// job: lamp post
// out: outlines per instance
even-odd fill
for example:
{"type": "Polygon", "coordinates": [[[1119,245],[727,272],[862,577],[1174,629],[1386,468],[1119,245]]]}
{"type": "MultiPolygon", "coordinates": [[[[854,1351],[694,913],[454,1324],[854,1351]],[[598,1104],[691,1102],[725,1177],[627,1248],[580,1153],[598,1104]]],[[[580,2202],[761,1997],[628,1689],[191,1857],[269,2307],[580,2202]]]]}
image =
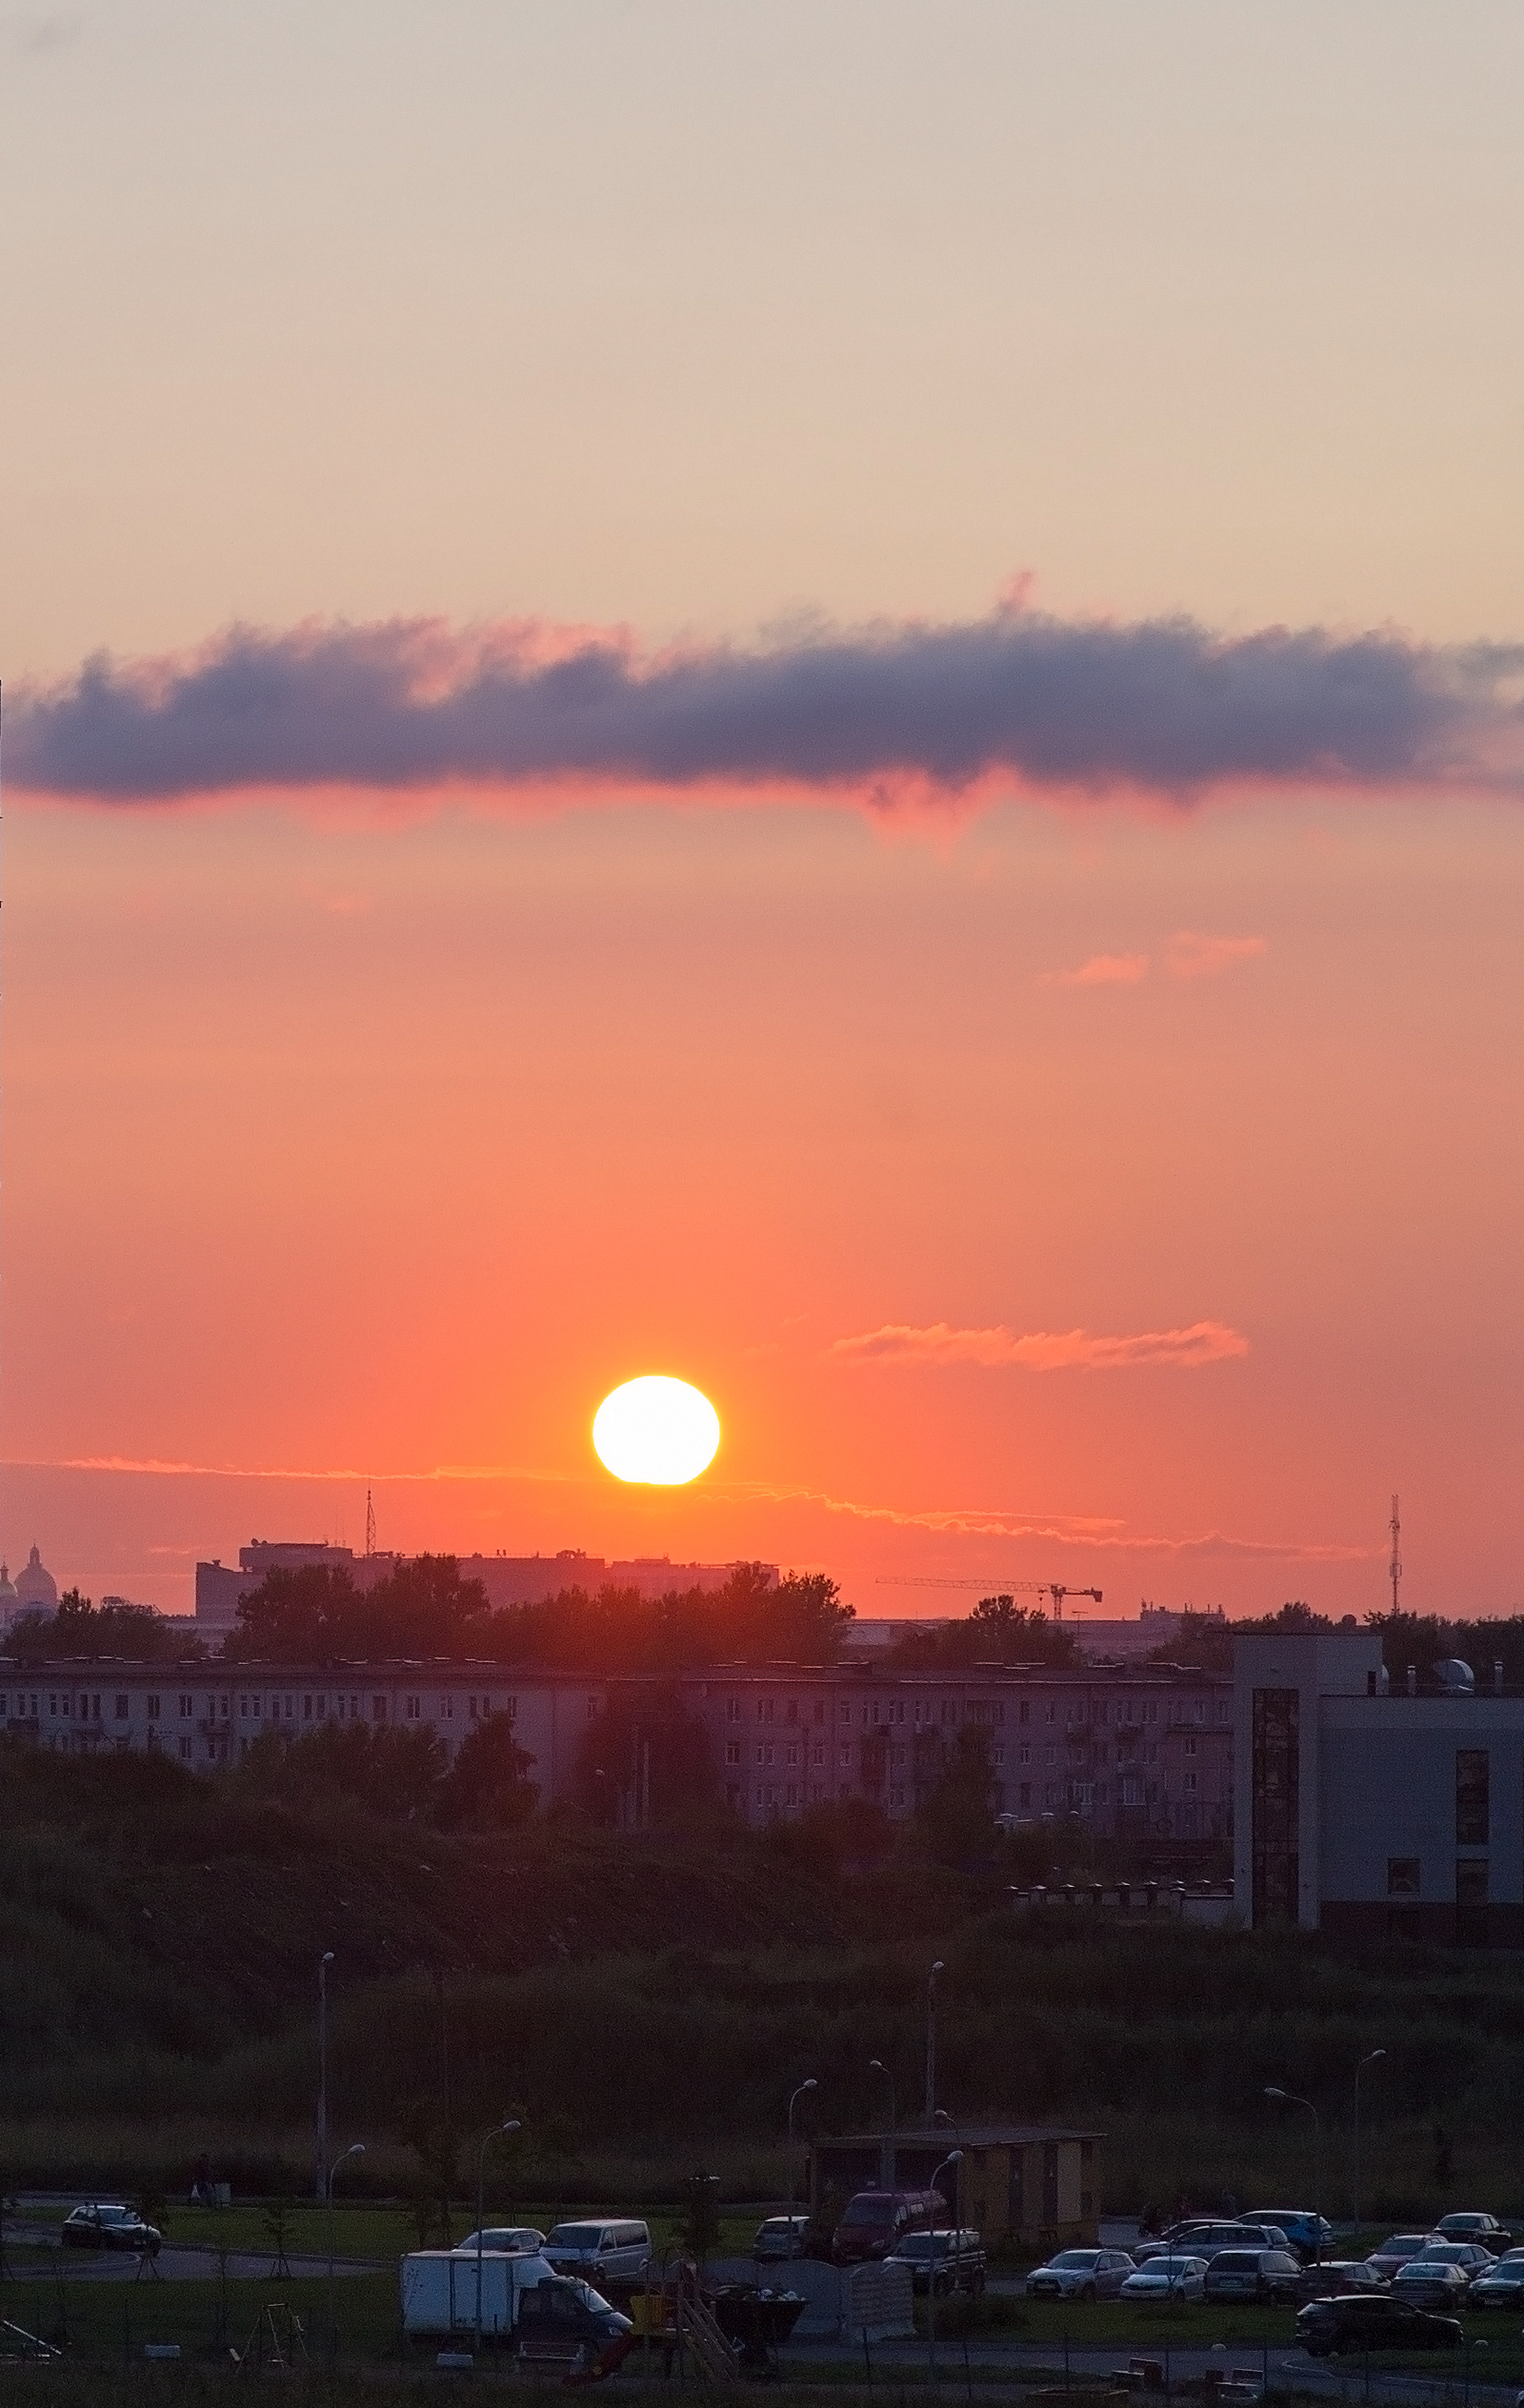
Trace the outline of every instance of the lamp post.
{"type": "Polygon", "coordinates": [[[328,2166],[327,2031],[327,2008],[326,1980],[327,1969],[334,1960],[334,1951],[329,1950],[321,1956],[318,1967],[318,2082],[316,2115],[316,2194],[320,2203],[327,2196],[328,2166]]]}
{"type": "MultiPolygon", "coordinates": [[[[937,2381],[935,2324],[936,2278],[935,2245],[933,2233],[932,2249],[929,2254],[928,2287],[929,2375],[933,2387],[937,2381]]],[[[939,2177],[950,2169],[960,2168],[964,2152],[959,2148],[951,2152],[933,2171],[929,2188],[937,2190],[939,2177]]]]}
{"type": "Polygon", "coordinates": [[[888,2082],[890,2098],[890,2136],[897,2135],[898,2128],[894,2080],[892,2074],[883,2061],[875,2057],[870,2061],[870,2070],[878,2074],[888,2082]]]}
{"type": "Polygon", "coordinates": [[[936,1960],[932,1965],[928,1978],[927,1991],[925,2104],[925,2120],[928,2131],[934,2123],[936,2077],[936,2009],[938,1977],[945,1970],[944,1960],[936,1960]]]}
{"type": "Polygon", "coordinates": [[[1372,2052],[1357,2063],[1354,2079],[1354,2204],[1355,2232],[1358,2237],[1361,2220],[1361,2171],[1360,2078],[1367,2067],[1385,2058],[1388,2053],[1383,2047],[1372,2052]]]}
{"type": "Polygon", "coordinates": [[[1321,2184],[1322,2133],[1321,2117],[1314,2104],[1308,2099],[1287,2092],[1279,2086],[1266,2086],[1265,2095],[1268,2099],[1303,2108],[1313,2117],[1314,2132],[1313,2177],[1314,2264],[1320,2261],[1321,2242],[1321,2219],[1320,2205],[1321,2184]]]}
{"type": "Polygon", "coordinates": [[[813,2093],[819,2087],[815,2077],[806,2077],[790,2096],[787,2108],[789,2170],[789,2197],[788,2207],[792,2236],[792,2228],[795,2200],[794,2122],[794,2109],[798,2098],[807,2093],[813,2093]]]}
{"type": "Polygon", "coordinates": [[[365,2154],[365,2144],[356,2142],[349,2147],[328,2173],[326,2190],[328,2261],[327,2282],[328,2294],[329,2354],[331,2365],[336,2360],[336,2329],[334,2314],[334,2231],[332,2208],[333,2182],[340,2168],[351,2158],[365,2154]]]}
{"type": "Polygon", "coordinates": [[[476,2263],[475,2348],[479,2356],[482,2344],[483,2220],[484,2160],[487,2148],[494,2138],[514,2134],[522,2127],[518,2118],[504,2118],[498,2125],[488,2129],[481,2137],[478,2149],[478,2171],[476,2203],[476,2263]]]}

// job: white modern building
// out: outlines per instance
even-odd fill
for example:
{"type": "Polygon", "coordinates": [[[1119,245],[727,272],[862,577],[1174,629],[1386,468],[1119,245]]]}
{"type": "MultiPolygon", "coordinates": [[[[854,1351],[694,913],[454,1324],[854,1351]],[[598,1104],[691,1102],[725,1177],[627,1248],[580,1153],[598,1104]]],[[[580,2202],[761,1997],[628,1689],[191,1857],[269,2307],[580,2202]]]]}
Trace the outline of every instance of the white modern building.
{"type": "Polygon", "coordinates": [[[1503,1694],[1502,1664],[1451,1668],[1420,1682],[1416,1666],[1389,1684],[1378,1634],[1240,1638],[1234,1647],[1235,1895],[1255,1926],[1285,1922],[1356,1937],[1414,1937],[1434,1944],[1524,1946],[1524,1696],[1503,1694]]]}

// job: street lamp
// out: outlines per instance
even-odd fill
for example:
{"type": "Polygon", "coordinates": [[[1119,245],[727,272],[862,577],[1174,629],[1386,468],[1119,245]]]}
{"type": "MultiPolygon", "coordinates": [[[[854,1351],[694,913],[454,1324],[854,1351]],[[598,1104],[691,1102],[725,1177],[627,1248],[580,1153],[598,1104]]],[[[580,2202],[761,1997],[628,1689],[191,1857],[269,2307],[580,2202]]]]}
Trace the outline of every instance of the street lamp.
{"type": "Polygon", "coordinates": [[[342,2165],[350,2159],[365,2154],[365,2144],[356,2142],[349,2147],[327,2174],[328,2301],[329,2351],[331,2364],[336,2359],[336,2329],[334,2314],[334,2232],[332,2207],[333,2183],[342,2165]]]}
{"type": "Polygon", "coordinates": [[[876,2057],[870,2061],[870,2070],[881,2075],[889,2084],[890,2101],[890,2135],[898,2135],[897,2116],[893,2077],[884,2062],[876,2057]]]}
{"type": "Polygon", "coordinates": [[[483,2194],[485,2152],[495,2137],[510,2136],[522,2129],[518,2118],[505,2118],[496,2126],[488,2129],[481,2137],[478,2152],[478,2172],[476,2204],[476,2267],[475,2348],[479,2356],[482,2344],[483,2220],[483,2194]]]}
{"type": "Polygon", "coordinates": [[[1321,2184],[1322,2133],[1321,2117],[1314,2104],[1308,2099],[1287,2092],[1278,2086],[1267,2086],[1264,2094],[1269,2100],[1303,2108],[1313,2117],[1314,2132],[1313,2176],[1314,2263],[1319,2262],[1321,2247],[1321,2219],[1320,2205],[1321,2184]]]}
{"type": "Polygon", "coordinates": [[[789,2212],[791,2234],[795,2201],[794,2116],[795,2104],[799,2097],[817,2089],[818,2083],[815,2077],[808,2077],[798,2085],[789,2097],[787,2113],[789,2148],[789,2212]]]}
{"type": "Polygon", "coordinates": [[[1357,2063],[1354,2079],[1354,2203],[1355,2231],[1358,2236],[1361,2221],[1360,2142],[1360,2077],[1367,2067],[1385,2058],[1388,2053],[1383,2047],[1372,2052],[1357,2063]]]}
{"type": "MultiPolygon", "coordinates": [[[[928,2292],[929,2367],[930,2380],[934,2387],[937,2379],[935,2327],[936,2276],[935,2240],[933,2233],[929,2260],[928,2292]]],[[[933,2171],[929,2187],[934,2192],[937,2188],[940,2176],[951,2169],[955,2170],[961,2167],[963,2150],[957,2147],[933,2171]]],[[[954,2224],[954,2288],[956,2283],[956,2228],[954,2224]]],[[[960,2178],[955,2175],[955,2187],[960,2187],[960,2178]]]]}
{"type": "Polygon", "coordinates": [[[316,2194],[320,2202],[327,2197],[328,2162],[327,2038],[327,2012],[326,1980],[327,1968],[334,1961],[334,1951],[329,1950],[321,1956],[318,1967],[318,2083],[316,2123],[316,2194]]]}
{"type": "Polygon", "coordinates": [[[934,2120],[936,2077],[936,2000],[938,1977],[945,1971],[944,1960],[937,1960],[931,1966],[927,1988],[927,2016],[925,2101],[925,2123],[930,2131],[934,2120]]]}

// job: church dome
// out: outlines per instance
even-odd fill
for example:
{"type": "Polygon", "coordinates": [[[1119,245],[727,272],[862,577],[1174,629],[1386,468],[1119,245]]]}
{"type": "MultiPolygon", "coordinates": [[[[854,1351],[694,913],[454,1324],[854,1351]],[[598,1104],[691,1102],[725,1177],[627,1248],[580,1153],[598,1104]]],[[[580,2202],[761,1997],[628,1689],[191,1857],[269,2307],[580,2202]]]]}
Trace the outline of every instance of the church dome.
{"type": "Polygon", "coordinates": [[[23,1608],[43,1608],[50,1611],[56,1608],[58,1596],[56,1580],[42,1563],[38,1547],[33,1543],[27,1564],[17,1576],[14,1586],[15,1596],[23,1608]]]}

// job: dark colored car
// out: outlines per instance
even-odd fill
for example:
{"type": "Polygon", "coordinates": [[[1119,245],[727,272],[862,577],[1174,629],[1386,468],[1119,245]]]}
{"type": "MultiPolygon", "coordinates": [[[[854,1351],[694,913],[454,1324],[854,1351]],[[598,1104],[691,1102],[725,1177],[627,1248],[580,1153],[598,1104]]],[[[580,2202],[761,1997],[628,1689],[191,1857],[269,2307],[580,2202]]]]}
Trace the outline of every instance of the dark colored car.
{"type": "Polygon", "coordinates": [[[975,2297],[982,2295],[986,2284],[987,2258],[979,2232],[965,2229],[957,2231],[910,2233],[903,2237],[888,2263],[908,2265],[912,2273],[913,2292],[923,2294],[933,2288],[938,2295],[951,2294],[955,2288],[975,2297]]]}
{"type": "Polygon", "coordinates": [[[1473,2282],[1468,2297],[1468,2305],[1480,2309],[1500,2308],[1516,2312],[1524,2307],[1524,2253],[1511,2252],[1489,2271],[1481,2275],[1473,2282]]]}
{"type": "Polygon", "coordinates": [[[1231,2248],[1215,2254],[1209,2262],[1203,2294],[1209,2302],[1294,2300],[1299,2298],[1303,2271],[1299,2259],[1289,2250],[1231,2248]]]}
{"type": "Polygon", "coordinates": [[[1434,2228],[1435,2235],[1447,2240],[1478,2242],[1496,2258],[1511,2249],[1514,2236],[1493,2214],[1476,2211],[1456,2211],[1442,2217],[1434,2228]]]}
{"type": "Polygon", "coordinates": [[[1388,2279],[1369,2261],[1326,2260],[1302,2271],[1298,2296],[1303,2300],[1354,2296],[1358,2294],[1384,2295],[1391,2288],[1388,2279]]]}
{"type": "Polygon", "coordinates": [[[1296,2338],[1312,2358],[1367,2349],[1441,2350],[1460,2347],[1464,2338],[1459,2318],[1435,2315],[1381,2294],[1313,2301],[1301,2308],[1296,2318],[1296,2338]]]}
{"type": "Polygon", "coordinates": [[[1393,2235],[1369,2255],[1367,2262],[1390,2281],[1408,2260],[1422,2254],[1432,2237],[1426,2234],[1410,2234],[1393,2235]]]}
{"type": "Polygon", "coordinates": [[[634,2331],[631,2319],[617,2311],[585,2280],[559,2277],[540,2282],[523,2295],[514,2332],[520,2355],[531,2361],[539,2358],[594,2366],[608,2354],[613,2355],[634,2331]]]}
{"type": "Polygon", "coordinates": [[[939,2192],[898,2192],[873,2190],[858,2193],[851,2199],[832,2235],[832,2253],[836,2262],[844,2264],[886,2258],[896,2253],[907,2234],[947,2229],[952,2221],[949,2204],[939,2192]]]}
{"type": "Polygon", "coordinates": [[[162,2244],[162,2234],[126,2205],[93,2203],[75,2207],[64,2220],[60,2237],[65,2246],[132,2252],[156,2257],[162,2244]]]}

